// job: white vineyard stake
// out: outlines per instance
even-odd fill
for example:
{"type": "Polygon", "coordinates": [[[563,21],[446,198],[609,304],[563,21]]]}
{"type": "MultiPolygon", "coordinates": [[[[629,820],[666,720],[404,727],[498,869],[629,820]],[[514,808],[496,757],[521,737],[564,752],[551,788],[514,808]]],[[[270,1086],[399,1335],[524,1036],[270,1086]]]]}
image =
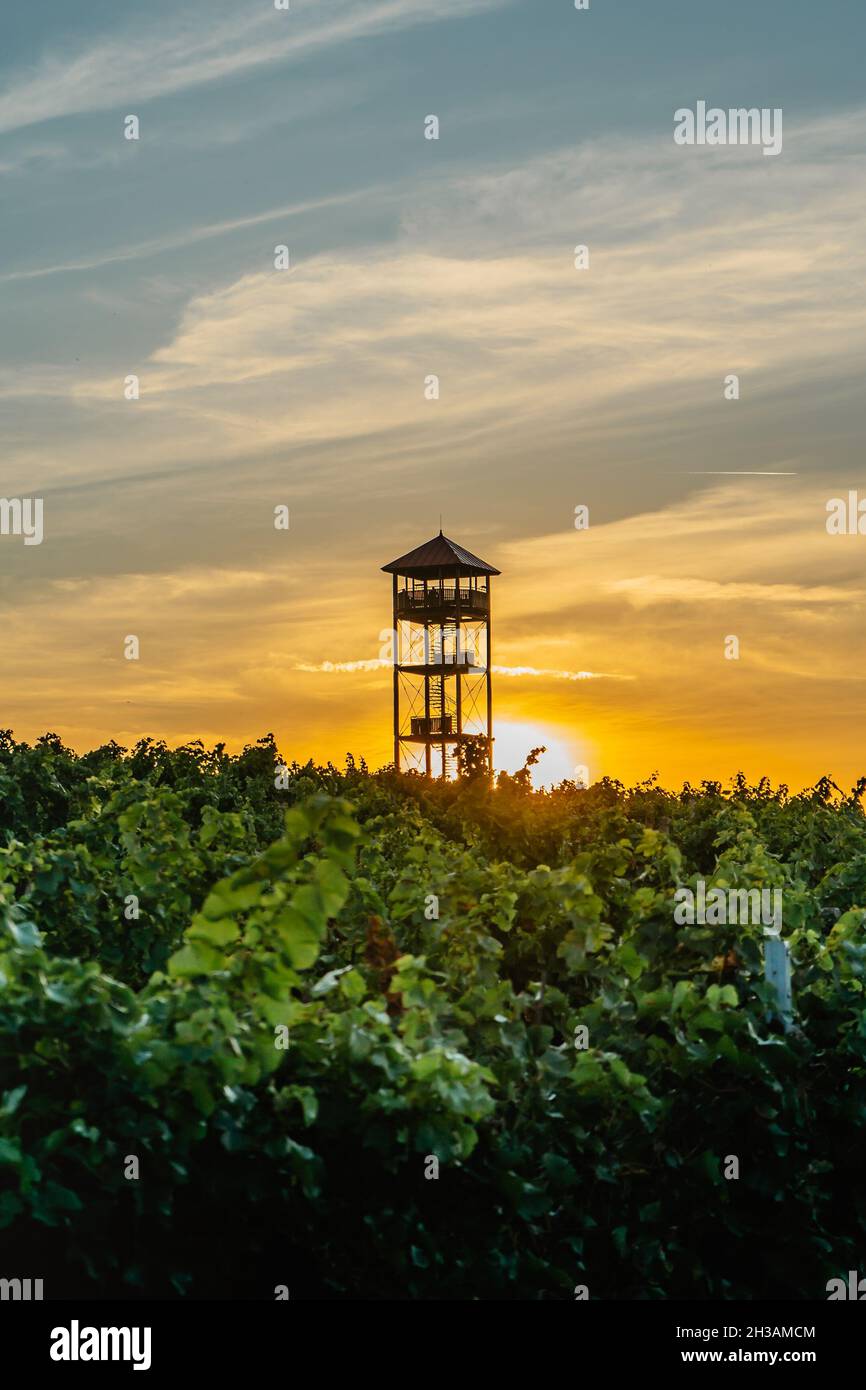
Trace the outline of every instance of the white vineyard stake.
{"type": "Polygon", "coordinates": [[[764,939],[764,958],[765,980],[772,988],[774,995],[775,1011],[781,1019],[786,1033],[793,1025],[793,1016],[790,955],[787,943],[779,937],[774,936],[764,939]]]}

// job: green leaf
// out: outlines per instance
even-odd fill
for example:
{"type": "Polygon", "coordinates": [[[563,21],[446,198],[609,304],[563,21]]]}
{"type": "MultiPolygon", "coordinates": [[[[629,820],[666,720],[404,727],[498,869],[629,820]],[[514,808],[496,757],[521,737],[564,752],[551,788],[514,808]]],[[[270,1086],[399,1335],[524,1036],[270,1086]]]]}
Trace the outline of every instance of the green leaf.
{"type": "Polygon", "coordinates": [[[5,1116],[10,1116],[14,1114],[27,1092],[27,1085],[22,1085],[9,1091],[4,1092],[0,1104],[0,1115],[5,1116]]]}
{"type": "Polygon", "coordinates": [[[339,982],[339,989],[342,996],[351,1002],[357,1002],[365,996],[367,987],[363,978],[357,970],[353,969],[342,976],[339,982]]]}
{"type": "Polygon", "coordinates": [[[205,942],[191,941],[170,957],[168,964],[168,974],[174,978],[188,978],[203,974],[209,974],[225,966],[226,961],[224,956],[205,942]]]}
{"type": "MultiPolygon", "coordinates": [[[[253,882],[239,881],[241,874],[232,878],[224,880],[213,889],[204,902],[201,915],[206,918],[217,919],[249,910],[258,903],[267,885],[261,878],[253,882]]],[[[243,871],[243,877],[245,880],[249,871],[243,871]]]]}
{"type": "Polygon", "coordinates": [[[232,918],[223,918],[218,920],[208,921],[204,916],[197,916],[188,930],[187,935],[188,940],[201,941],[215,947],[223,947],[230,942],[237,940],[240,934],[240,929],[237,922],[232,918]]]}
{"type": "Polygon", "coordinates": [[[287,907],[271,923],[278,933],[281,950],[289,964],[295,969],[302,970],[307,969],[314,964],[318,956],[320,947],[320,934],[307,918],[295,911],[293,907],[287,907]]]}
{"type": "Polygon", "coordinates": [[[412,1065],[412,1075],[419,1080],[424,1080],[442,1069],[445,1060],[441,1051],[432,1051],[423,1054],[413,1060],[412,1065]]]}
{"type": "Polygon", "coordinates": [[[19,947],[32,949],[41,946],[42,942],[41,934],[32,922],[17,922],[11,919],[7,919],[8,929],[19,947]]]}
{"type": "Polygon", "coordinates": [[[638,953],[630,942],[626,942],[618,949],[617,958],[622,965],[631,980],[637,980],[643,972],[646,966],[646,962],[638,953]]]}
{"type": "Polygon", "coordinates": [[[20,1141],[11,1139],[0,1137],[0,1164],[18,1165],[21,1161],[21,1148],[20,1141]]]}
{"type": "Polygon", "coordinates": [[[320,890],[323,909],[328,918],[336,916],[346,900],[349,889],[349,884],[346,876],[338,866],[328,859],[318,862],[314,872],[314,878],[320,890]]]}

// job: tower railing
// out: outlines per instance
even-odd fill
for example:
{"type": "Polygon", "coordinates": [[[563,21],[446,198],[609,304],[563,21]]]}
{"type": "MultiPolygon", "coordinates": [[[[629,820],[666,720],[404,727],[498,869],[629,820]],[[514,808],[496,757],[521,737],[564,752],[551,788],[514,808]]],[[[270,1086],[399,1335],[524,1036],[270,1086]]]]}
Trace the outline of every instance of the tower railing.
{"type": "Polygon", "coordinates": [[[460,607],[467,615],[472,612],[487,613],[489,606],[489,596],[486,590],[459,587],[453,584],[440,587],[437,585],[429,587],[426,593],[422,590],[400,590],[397,594],[397,614],[401,616],[406,614],[437,610],[445,606],[456,605],[459,597],[460,607]]]}
{"type": "Polygon", "coordinates": [[[455,732],[453,725],[453,718],[451,714],[445,715],[435,715],[428,718],[422,717],[411,717],[410,721],[411,735],[415,737],[420,737],[440,735],[449,736],[455,732]]]}

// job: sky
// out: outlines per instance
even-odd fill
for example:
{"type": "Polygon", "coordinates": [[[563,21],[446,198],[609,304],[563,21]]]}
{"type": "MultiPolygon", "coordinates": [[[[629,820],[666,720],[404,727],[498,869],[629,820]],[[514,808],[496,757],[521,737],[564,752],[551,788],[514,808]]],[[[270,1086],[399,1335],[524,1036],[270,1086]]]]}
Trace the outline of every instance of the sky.
{"type": "Polygon", "coordinates": [[[866,12],[855,0],[594,1],[582,12],[569,0],[293,0],[287,12],[267,0],[46,1],[5,11],[0,59],[0,341],[1,497],[44,499],[43,543],[0,534],[0,725],[30,740],[51,729],[78,750],[148,736],[241,746],[272,730],[289,760],[391,757],[391,677],[379,654],[390,616],[390,580],[379,568],[442,529],[503,572],[493,583],[496,763],[513,769],[539,740],[551,749],[540,775],[692,780],[765,775],[801,788],[828,772],[846,787],[866,769],[863,744],[865,535],[827,533],[827,502],[866,487],[863,463],[866,275],[863,52],[866,12]],[[695,105],[781,109],[784,147],[676,145],[675,112],[695,105]],[[274,528],[276,506],[290,508],[289,530],[274,528]],[[127,636],[139,638],[139,659],[125,659],[127,636]],[[588,247],[588,268],[575,268],[575,246],[588,247]],[[729,375],[739,377],[739,399],[725,399],[729,375]]]}

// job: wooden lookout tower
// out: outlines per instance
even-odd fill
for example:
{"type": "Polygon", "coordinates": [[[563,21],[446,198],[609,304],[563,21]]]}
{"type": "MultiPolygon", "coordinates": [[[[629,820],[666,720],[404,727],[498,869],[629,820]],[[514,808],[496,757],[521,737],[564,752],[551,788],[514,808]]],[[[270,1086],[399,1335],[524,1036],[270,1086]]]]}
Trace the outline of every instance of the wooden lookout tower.
{"type": "Polygon", "coordinates": [[[501,572],[442,534],[381,568],[393,577],[394,676],[393,681],[394,760],[397,770],[416,770],[446,778],[461,771],[470,745],[482,755],[474,761],[492,771],[491,578],[501,572]]]}

